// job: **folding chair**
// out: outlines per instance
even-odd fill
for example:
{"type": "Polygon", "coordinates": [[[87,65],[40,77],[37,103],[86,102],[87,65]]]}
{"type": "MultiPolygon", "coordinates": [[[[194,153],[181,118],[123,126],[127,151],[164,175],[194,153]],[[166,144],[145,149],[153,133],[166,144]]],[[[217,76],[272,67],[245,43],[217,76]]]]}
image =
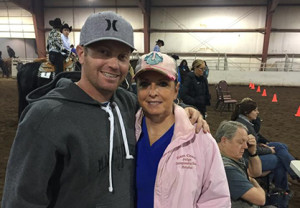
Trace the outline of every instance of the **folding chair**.
{"type": "Polygon", "coordinates": [[[231,97],[231,93],[229,90],[229,88],[227,83],[225,80],[221,80],[216,86],[217,99],[217,103],[215,108],[217,109],[219,108],[221,115],[224,110],[227,105],[227,107],[228,111],[233,111],[237,102],[237,100],[236,100],[231,97]],[[220,104],[220,108],[219,106],[220,104]]]}

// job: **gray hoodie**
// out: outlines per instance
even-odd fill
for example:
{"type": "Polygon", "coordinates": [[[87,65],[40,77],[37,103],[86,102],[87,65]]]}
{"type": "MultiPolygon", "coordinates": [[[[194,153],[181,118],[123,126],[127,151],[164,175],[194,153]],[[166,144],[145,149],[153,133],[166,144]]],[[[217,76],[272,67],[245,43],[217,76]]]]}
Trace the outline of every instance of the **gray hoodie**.
{"type": "Polygon", "coordinates": [[[53,207],[66,208],[127,207],[134,207],[135,157],[135,142],[134,125],[137,102],[135,95],[120,88],[115,92],[109,104],[105,106],[94,100],[69,79],[64,78],[60,79],[57,78],[50,83],[30,93],[27,98],[30,104],[24,111],[21,117],[16,135],[11,151],[8,163],[2,204],[3,208],[32,208],[53,207]]]}

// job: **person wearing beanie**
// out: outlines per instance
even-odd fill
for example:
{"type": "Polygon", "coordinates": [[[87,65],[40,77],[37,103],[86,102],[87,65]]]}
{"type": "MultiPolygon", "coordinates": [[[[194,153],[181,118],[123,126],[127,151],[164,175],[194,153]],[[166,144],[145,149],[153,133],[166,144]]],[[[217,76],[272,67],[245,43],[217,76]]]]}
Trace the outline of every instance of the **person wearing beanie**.
{"type": "MultiPolygon", "coordinates": [[[[130,56],[134,49],[133,30],[131,24],[119,15],[110,11],[91,14],[86,20],[81,29],[80,42],[76,49],[80,63],[82,67],[80,72],[63,72],[55,76],[52,82],[31,92],[27,97],[30,104],[22,114],[15,139],[11,149],[7,169],[2,202],[2,207],[38,208],[94,208],[99,207],[120,208],[131,208],[135,206],[135,147],[136,143],[134,127],[135,115],[138,106],[136,96],[119,86],[128,73],[130,56]]],[[[201,124],[201,116],[194,111],[193,117],[201,124]]]]}

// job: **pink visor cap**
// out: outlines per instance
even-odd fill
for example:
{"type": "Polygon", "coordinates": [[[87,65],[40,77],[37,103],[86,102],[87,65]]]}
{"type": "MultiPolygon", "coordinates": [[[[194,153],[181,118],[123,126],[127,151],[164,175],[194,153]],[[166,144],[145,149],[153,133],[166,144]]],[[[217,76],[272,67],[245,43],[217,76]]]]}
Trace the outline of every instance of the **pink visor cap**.
{"type": "Polygon", "coordinates": [[[177,72],[176,68],[177,68],[175,60],[171,57],[165,54],[158,52],[151,52],[151,53],[141,56],[136,66],[135,70],[135,74],[133,78],[137,78],[141,73],[148,71],[155,71],[163,74],[170,78],[170,79],[175,81],[177,78],[177,72]]]}

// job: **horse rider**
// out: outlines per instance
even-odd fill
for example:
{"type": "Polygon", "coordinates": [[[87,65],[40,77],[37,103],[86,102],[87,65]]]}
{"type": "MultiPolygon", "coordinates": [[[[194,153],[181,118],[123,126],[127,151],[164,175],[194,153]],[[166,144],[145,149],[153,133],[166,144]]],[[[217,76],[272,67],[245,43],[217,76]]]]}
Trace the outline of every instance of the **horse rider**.
{"type": "Polygon", "coordinates": [[[72,30],[72,26],[69,26],[66,22],[63,26],[62,24],[61,30],[60,28],[62,43],[63,41],[63,47],[70,52],[71,52],[70,42],[69,37],[68,37],[70,33],[72,30]]]}
{"type": "Polygon", "coordinates": [[[60,30],[62,27],[63,26],[60,18],[55,18],[54,20],[50,20],[49,23],[53,28],[50,32],[47,41],[47,49],[49,53],[49,59],[51,63],[55,66],[55,74],[57,74],[61,72],[63,72],[63,64],[65,57],[63,56],[69,52],[64,48],[63,43],[61,36],[60,30]]]}

